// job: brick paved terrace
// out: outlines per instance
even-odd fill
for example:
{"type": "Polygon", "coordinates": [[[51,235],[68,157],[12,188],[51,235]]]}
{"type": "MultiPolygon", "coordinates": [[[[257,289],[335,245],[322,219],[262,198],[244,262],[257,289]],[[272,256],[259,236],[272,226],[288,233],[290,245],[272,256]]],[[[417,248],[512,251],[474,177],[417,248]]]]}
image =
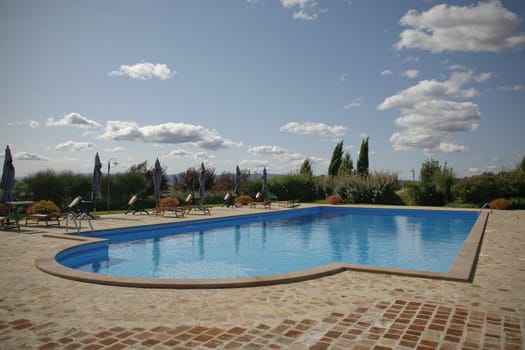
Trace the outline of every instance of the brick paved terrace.
{"type": "MultiPolygon", "coordinates": [[[[488,221],[474,281],[469,283],[350,271],[303,282],[261,287],[201,290],[146,289],[108,286],[84,283],[55,277],[40,271],[34,266],[34,262],[43,252],[56,251],[65,244],[64,240],[44,237],[44,233],[65,233],[65,228],[22,227],[22,231],[0,231],[2,242],[0,246],[0,349],[7,349],[525,349],[525,211],[494,211],[488,221]]],[[[181,219],[165,217],[110,215],[94,221],[95,229],[167,222],[181,219]]],[[[211,216],[242,214],[264,209],[235,208],[214,208],[211,216]]]]}

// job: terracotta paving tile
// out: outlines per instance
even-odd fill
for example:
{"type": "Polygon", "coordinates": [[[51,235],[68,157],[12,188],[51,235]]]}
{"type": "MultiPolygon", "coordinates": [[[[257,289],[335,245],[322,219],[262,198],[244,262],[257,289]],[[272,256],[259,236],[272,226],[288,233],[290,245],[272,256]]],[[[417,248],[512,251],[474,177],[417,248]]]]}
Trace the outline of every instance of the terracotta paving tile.
{"type": "Polygon", "coordinates": [[[89,337],[85,338],[79,341],[84,344],[88,344],[96,342],[99,339],[97,339],[93,337],[89,337]]]}
{"type": "Polygon", "coordinates": [[[118,333],[120,333],[126,330],[125,328],[121,327],[114,327],[108,330],[111,332],[118,333]]]}
{"type": "Polygon", "coordinates": [[[247,343],[251,342],[256,337],[244,334],[240,336],[235,339],[240,342],[247,343]]]}
{"type": "Polygon", "coordinates": [[[237,342],[233,341],[224,345],[224,349],[240,349],[243,345],[244,344],[237,342]]]}
{"type": "Polygon", "coordinates": [[[125,344],[129,346],[130,346],[134,345],[138,343],[138,340],[133,339],[129,338],[129,339],[122,340],[121,343],[125,344]]]}
{"type": "Polygon", "coordinates": [[[121,333],[113,335],[116,337],[120,339],[123,339],[128,337],[134,334],[135,333],[131,331],[127,331],[124,329],[122,329],[121,333]]]}
{"type": "Polygon", "coordinates": [[[155,339],[147,339],[140,343],[143,345],[149,347],[156,345],[160,343],[160,341],[155,339]]]}
{"type": "Polygon", "coordinates": [[[41,345],[38,349],[42,350],[46,350],[59,349],[61,345],[61,344],[54,342],[50,342],[52,343],[47,343],[43,345],[41,345]]]}
{"type": "Polygon", "coordinates": [[[222,342],[215,340],[211,340],[203,345],[204,347],[211,348],[217,348],[223,344],[222,342]]]}
{"type": "Polygon", "coordinates": [[[105,338],[105,339],[98,341],[102,344],[106,346],[113,344],[119,341],[118,339],[114,338],[105,338]]]}
{"type": "Polygon", "coordinates": [[[284,335],[284,336],[292,338],[297,338],[303,334],[302,332],[294,329],[287,331],[284,335]]]}
{"type": "Polygon", "coordinates": [[[186,341],[192,338],[193,338],[194,335],[193,335],[186,333],[181,333],[174,337],[179,340],[186,341]]]}
{"type": "Polygon", "coordinates": [[[144,331],[146,332],[141,332],[135,335],[134,337],[139,340],[143,340],[152,337],[154,334],[150,332],[144,331]]]}
{"type": "Polygon", "coordinates": [[[223,329],[219,328],[212,328],[210,329],[205,333],[213,336],[216,336],[223,333],[224,331],[223,329]]]}
{"type": "Polygon", "coordinates": [[[213,339],[213,336],[206,334],[201,334],[198,336],[193,338],[194,341],[200,342],[204,343],[209,341],[209,340],[213,339]]]}
{"type": "Polygon", "coordinates": [[[222,334],[217,338],[224,341],[232,340],[231,339],[235,338],[235,335],[228,333],[223,333],[225,334],[222,334]]]}
{"type": "Polygon", "coordinates": [[[158,333],[162,333],[166,332],[170,330],[170,328],[163,326],[160,326],[150,329],[151,332],[158,333]]]}
{"type": "Polygon", "coordinates": [[[236,334],[241,334],[247,330],[244,328],[238,327],[234,327],[232,328],[227,331],[227,333],[236,334]]]}
{"type": "Polygon", "coordinates": [[[200,326],[196,326],[189,330],[188,329],[188,333],[197,334],[203,333],[204,332],[208,330],[209,330],[209,328],[200,326]]]}
{"type": "Polygon", "coordinates": [[[310,349],[311,350],[327,350],[330,345],[329,343],[317,342],[317,343],[311,346],[310,349]]]}

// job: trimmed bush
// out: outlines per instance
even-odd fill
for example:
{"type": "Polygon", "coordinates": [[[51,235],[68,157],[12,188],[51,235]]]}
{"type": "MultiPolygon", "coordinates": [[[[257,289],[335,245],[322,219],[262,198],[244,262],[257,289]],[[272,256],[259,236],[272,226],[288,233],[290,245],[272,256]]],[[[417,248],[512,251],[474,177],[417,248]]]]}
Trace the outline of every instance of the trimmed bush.
{"type": "Polygon", "coordinates": [[[26,213],[29,214],[47,214],[56,213],[61,211],[59,206],[51,200],[40,200],[32,204],[26,209],[26,213]]]}
{"type": "Polygon", "coordinates": [[[235,199],[235,203],[243,205],[247,205],[254,200],[253,199],[253,198],[248,195],[244,194],[244,195],[239,196],[236,198],[235,199]]]}
{"type": "Polygon", "coordinates": [[[490,202],[490,208],[493,209],[497,209],[504,210],[512,206],[512,202],[504,198],[499,198],[490,202]]]}
{"type": "Polygon", "coordinates": [[[340,195],[346,203],[385,204],[397,204],[401,203],[401,199],[397,196],[396,192],[400,187],[399,182],[396,175],[384,172],[377,172],[364,177],[358,175],[348,176],[343,176],[335,178],[333,185],[336,193],[340,195]]]}
{"type": "Polygon", "coordinates": [[[160,199],[159,203],[159,207],[175,207],[179,205],[180,204],[179,200],[175,197],[168,196],[170,197],[165,197],[160,199]]]}
{"type": "Polygon", "coordinates": [[[343,199],[340,195],[337,194],[333,194],[329,196],[325,199],[328,203],[335,205],[341,203],[343,199]]]}

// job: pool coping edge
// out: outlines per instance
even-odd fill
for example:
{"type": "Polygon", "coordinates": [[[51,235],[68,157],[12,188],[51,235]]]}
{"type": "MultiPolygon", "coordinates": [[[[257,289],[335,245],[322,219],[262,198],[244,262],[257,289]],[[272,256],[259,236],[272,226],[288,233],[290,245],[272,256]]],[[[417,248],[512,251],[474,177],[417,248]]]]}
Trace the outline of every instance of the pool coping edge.
{"type": "Polygon", "coordinates": [[[448,272],[431,272],[416,270],[410,270],[339,263],[331,263],[317,268],[282,274],[256,277],[221,279],[155,279],[112,276],[80,271],[63,266],[56,261],[56,256],[63,251],[80,245],[98,243],[107,240],[98,238],[47,234],[45,237],[64,239],[70,241],[66,245],[61,247],[51,256],[40,257],[35,260],[35,266],[41,271],[59,277],[82,282],[125,287],[171,289],[202,289],[235,288],[263,286],[299,282],[331,275],[347,271],[384,274],[464,282],[471,282],[475,273],[478,256],[489,215],[489,211],[480,211],[479,216],[448,272]]]}

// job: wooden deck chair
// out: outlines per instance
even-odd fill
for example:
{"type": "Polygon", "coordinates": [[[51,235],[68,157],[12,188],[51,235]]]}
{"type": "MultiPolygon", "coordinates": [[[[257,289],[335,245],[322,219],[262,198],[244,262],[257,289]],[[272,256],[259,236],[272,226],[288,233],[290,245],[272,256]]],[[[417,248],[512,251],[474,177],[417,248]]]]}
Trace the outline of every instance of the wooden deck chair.
{"type": "Polygon", "coordinates": [[[144,213],[148,215],[149,215],[149,212],[145,210],[142,206],[142,202],[138,195],[134,194],[130,199],[128,202],[128,209],[125,213],[126,216],[129,212],[133,212],[132,215],[136,214],[137,212],[140,213],[144,213]]]}
{"type": "Polygon", "coordinates": [[[19,220],[17,215],[11,215],[11,206],[6,203],[0,202],[0,226],[4,228],[5,229],[7,229],[11,227],[16,227],[20,232],[20,229],[19,220]]]}

